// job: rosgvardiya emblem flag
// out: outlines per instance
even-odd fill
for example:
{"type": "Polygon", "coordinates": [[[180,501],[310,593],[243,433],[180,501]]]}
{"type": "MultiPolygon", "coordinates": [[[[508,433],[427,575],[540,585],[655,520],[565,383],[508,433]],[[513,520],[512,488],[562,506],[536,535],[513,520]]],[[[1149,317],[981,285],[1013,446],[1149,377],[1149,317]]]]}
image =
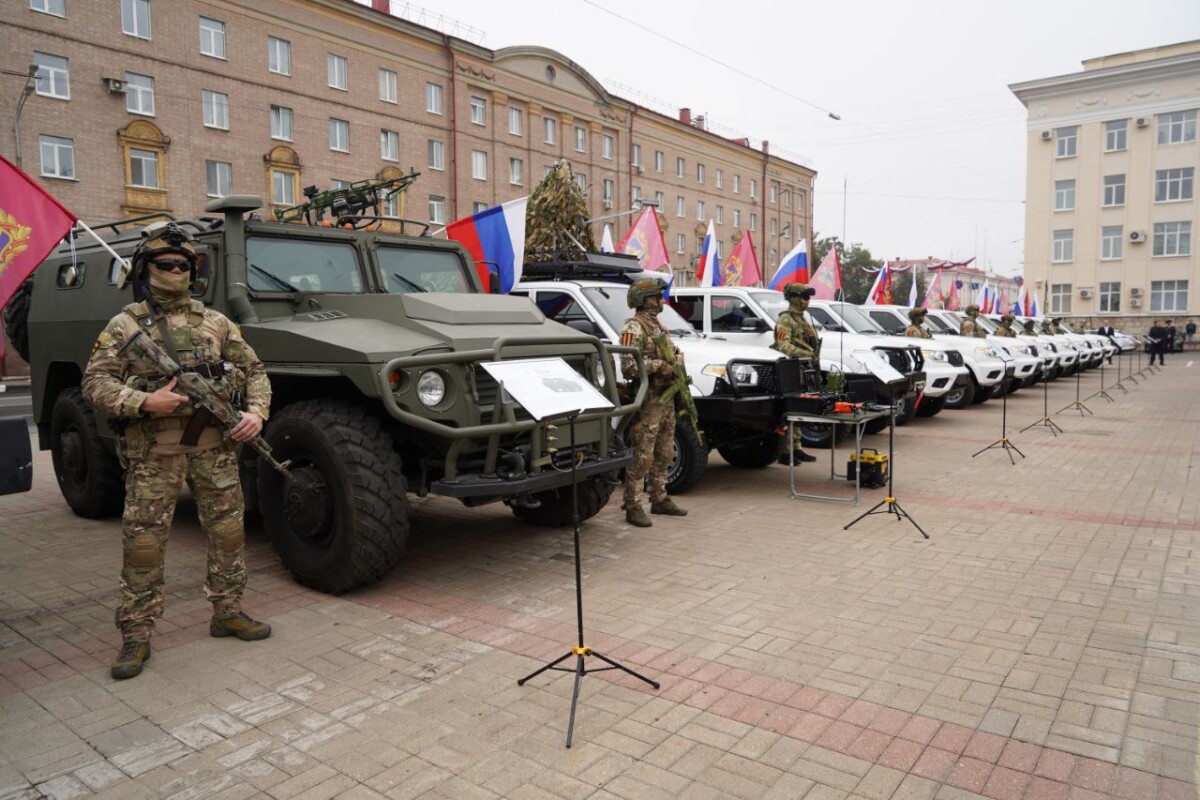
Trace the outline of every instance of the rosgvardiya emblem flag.
{"type": "Polygon", "coordinates": [[[0,307],[4,306],[22,283],[51,250],[68,232],[77,218],[60,204],[22,171],[0,156],[0,307]]]}

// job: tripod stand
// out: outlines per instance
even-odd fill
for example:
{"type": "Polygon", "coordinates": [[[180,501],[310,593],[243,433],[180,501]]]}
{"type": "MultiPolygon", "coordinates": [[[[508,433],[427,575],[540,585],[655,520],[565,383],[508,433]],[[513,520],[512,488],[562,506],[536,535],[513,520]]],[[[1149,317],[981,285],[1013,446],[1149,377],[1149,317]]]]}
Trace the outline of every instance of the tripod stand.
{"type": "Polygon", "coordinates": [[[924,531],[911,515],[902,508],[896,499],[893,487],[893,482],[895,470],[894,451],[894,437],[896,405],[894,394],[890,406],[889,435],[888,445],[889,457],[888,484],[887,497],[843,527],[846,530],[872,514],[890,514],[896,517],[896,520],[907,519],[921,534],[925,539],[929,539],[929,535],[924,531]]]}
{"type": "Polygon", "coordinates": [[[993,448],[1001,448],[1008,456],[1014,466],[1016,462],[1012,454],[1015,452],[1023,458],[1026,456],[1014,445],[1007,438],[1006,428],[1008,387],[1003,384],[1007,378],[1007,365],[1012,361],[1001,359],[1005,365],[1005,377],[1001,380],[1002,393],[1002,424],[1001,437],[991,444],[973,454],[973,458],[993,448]]]}
{"type": "MultiPolygon", "coordinates": [[[[1134,375],[1132,367],[1132,353],[1128,354],[1129,359],[1126,365],[1127,369],[1127,373],[1122,380],[1119,372],[1119,382],[1123,383],[1124,380],[1129,380],[1135,385],[1139,385],[1140,383],[1137,377],[1134,375]]],[[[1140,352],[1139,350],[1139,370],[1138,375],[1141,375],[1140,352]]],[[[1119,361],[1124,358],[1126,354],[1122,353],[1118,355],[1119,361]]]]}
{"type": "Polygon", "coordinates": [[[1077,359],[1076,366],[1076,398],[1074,402],[1066,406],[1057,413],[1062,413],[1069,409],[1074,409],[1079,411],[1081,416],[1094,414],[1080,399],[1080,383],[1082,372],[1082,367],[1077,359]]]}
{"type": "Polygon", "coordinates": [[[1040,419],[1020,430],[1019,432],[1024,432],[1032,428],[1040,426],[1044,427],[1050,431],[1055,438],[1060,433],[1064,433],[1063,429],[1054,422],[1048,415],[1048,381],[1047,376],[1043,374],[1042,382],[1043,384],[1043,415],[1040,419]]]}
{"type": "Polygon", "coordinates": [[[576,467],[578,459],[575,455],[575,421],[581,410],[567,415],[569,424],[572,459],[571,464],[572,509],[577,627],[577,643],[564,654],[517,681],[518,686],[522,686],[531,679],[547,671],[573,672],[575,676],[569,715],[566,742],[566,748],[572,747],[573,729],[582,680],[586,674],[603,671],[620,670],[658,689],[660,684],[605,656],[584,643],[580,539],[580,525],[578,505],[578,488],[576,467]],[[587,669],[585,661],[586,657],[595,657],[609,666],[587,669]],[[576,659],[575,667],[571,668],[557,666],[574,655],[576,659]]]}
{"type": "MultiPolygon", "coordinates": [[[[1100,360],[1100,390],[1092,394],[1087,399],[1098,396],[1103,398],[1112,403],[1114,400],[1105,389],[1105,378],[1104,359],[1100,360]]],[[[1128,393],[1127,388],[1120,386],[1119,381],[1116,385],[1123,391],[1128,393]]]]}

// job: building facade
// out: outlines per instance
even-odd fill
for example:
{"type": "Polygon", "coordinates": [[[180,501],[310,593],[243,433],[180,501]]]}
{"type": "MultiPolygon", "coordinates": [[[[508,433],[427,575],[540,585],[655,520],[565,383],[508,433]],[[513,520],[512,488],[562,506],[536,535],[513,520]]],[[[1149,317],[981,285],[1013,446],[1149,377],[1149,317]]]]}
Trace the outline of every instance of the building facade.
{"type": "Polygon", "coordinates": [[[685,109],[667,117],[612,94],[564,54],[538,47],[484,48],[388,14],[389,0],[13,0],[0,6],[0,23],[8,43],[0,62],[0,118],[15,123],[21,78],[31,64],[38,68],[36,88],[20,111],[19,126],[3,125],[3,150],[87,223],[164,211],[180,216],[199,214],[210,199],[230,193],[261,195],[269,213],[303,201],[303,187],[323,189],[370,178],[422,173],[410,190],[390,200],[384,214],[443,225],[474,211],[531,193],[557,159],[568,159],[584,189],[591,216],[622,236],[642,201],[657,202],[664,238],[678,281],[690,280],[709,219],[714,221],[723,256],[749,231],[767,275],[799,239],[811,236],[813,170],[769,154],[769,147],[715,135],[685,109]]]}
{"type": "Polygon", "coordinates": [[[1177,326],[1197,313],[1196,293],[1200,276],[1194,238],[1200,218],[1195,174],[1200,160],[1200,143],[1197,139],[1197,113],[1200,108],[1200,40],[1085,60],[1082,72],[1014,84],[1009,87],[1028,109],[1025,279],[1037,290],[1046,313],[1110,324],[1120,315],[1127,327],[1140,331],[1157,319],[1173,319],[1177,326]]]}

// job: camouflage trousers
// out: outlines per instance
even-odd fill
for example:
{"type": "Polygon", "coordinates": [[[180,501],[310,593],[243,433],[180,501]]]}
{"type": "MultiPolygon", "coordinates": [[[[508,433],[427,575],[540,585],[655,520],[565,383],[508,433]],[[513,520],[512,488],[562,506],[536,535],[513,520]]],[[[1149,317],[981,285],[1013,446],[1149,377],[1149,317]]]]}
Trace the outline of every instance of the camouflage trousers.
{"type": "Polygon", "coordinates": [[[675,410],[673,404],[660,402],[648,397],[637,417],[630,427],[630,437],[634,459],[626,471],[622,508],[628,509],[640,507],[644,484],[648,492],[651,502],[659,502],[667,497],[666,485],[667,471],[674,453],[675,410]]]}
{"type": "Polygon", "coordinates": [[[149,640],[156,621],[163,614],[165,549],[180,490],[185,479],[196,502],[199,518],[208,539],[206,594],[218,615],[226,616],[239,613],[246,580],[244,557],[243,498],[240,486],[236,450],[227,444],[201,452],[170,455],[152,454],[143,459],[132,460],[126,473],[126,500],[123,519],[124,556],[119,588],[120,604],[115,616],[117,626],[126,640],[149,640]]]}

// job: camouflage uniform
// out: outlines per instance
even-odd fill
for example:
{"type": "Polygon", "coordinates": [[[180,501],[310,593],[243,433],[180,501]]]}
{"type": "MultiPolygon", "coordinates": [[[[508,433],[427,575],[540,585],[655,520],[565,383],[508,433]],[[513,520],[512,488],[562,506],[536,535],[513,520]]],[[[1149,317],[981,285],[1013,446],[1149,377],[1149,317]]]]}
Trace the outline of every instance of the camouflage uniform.
{"type": "Polygon", "coordinates": [[[1011,326],[1015,320],[1015,316],[1011,314],[1006,314],[1001,317],[1001,322],[995,333],[996,336],[1013,337],[1017,335],[1011,326]]]}
{"type": "Polygon", "coordinates": [[[927,313],[925,309],[913,309],[909,311],[910,325],[905,329],[904,336],[914,338],[932,338],[932,335],[922,327],[922,323],[927,313]]]}
{"type": "Polygon", "coordinates": [[[1057,326],[1057,330],[1055,320],[1047,318],[1042,322],[1042,333],[1049,335],[1059,334],[1064,332],[1061,326],[1057,326]]]}
{"type": "MultiPolygon", "coordinates": [[[[809,301],[814,291],[802,283],[792,283],[784,286],[784,295],[790,306],[781,313],[776,322],[774,343],[770,347],[789,357],[811,359],[815,368],[819,369],[820,363],[819,359],[821,340],[815,329],[805,316],[809,301]]],[[[790,454],[785,452],[778,461],[783,464],[797,464],[803,461],[811,462],[817,459],[801,450],[802,440],[802,429],[797,424],[793,431],[790,454]]]]}
{"type": "Polygon", "coordinates": [[[148,642],[163,611],[165,548],[181,484],[186,480],[196,501],[199,517],[208,539],[208,573],[204,591],[214,607],[214,618],[229,618],[240,614],[245,582],[243,504],[235,442],[224,437],[215,420],[201,429],[195,444],[183,444],[185,429],[197,410],[190,402],[182,403],[172,414],[147,416],[141,408],[150,394],[170,383],[143,362],[119,351],[139,330],[175,356],[183,368],[216,374],[220,361],[228,362],[233,369],[211,381],[226,399],[232,400],[236,391],[244,391],[248,410],[265,419],[269,411],[271,390],[264,365],[243,338],[236,325],[220,313],[186,297],[160,306],[145,300],[127,306],[109,322],[96,341],[83,377],[82,391],[89,404],[125,426],[119,440],[119,455],[126,468],[126,501],[123,519],[124,557],[116,622],[126,642],[148,642]],[[164,342],[160,320],[164,321],[171,343],[164,342]]]}
{"type": "Polygon", "coordinates": [[[1023,336],[1031,336],[1035,337],[1038,335],[1034,328],[1034,320],[1027,320],[1023,322],[1023,329],[1017,334],[1023,336]]]}
{"type": "Polygon", "coordinates": [[[965,310],[968,317],[962,324],[961,331],[962,336],[981,338],[986,338],[987,334],[986,330],[976,320],[980,308],[976,305],[969,305],[965,310]]]}

